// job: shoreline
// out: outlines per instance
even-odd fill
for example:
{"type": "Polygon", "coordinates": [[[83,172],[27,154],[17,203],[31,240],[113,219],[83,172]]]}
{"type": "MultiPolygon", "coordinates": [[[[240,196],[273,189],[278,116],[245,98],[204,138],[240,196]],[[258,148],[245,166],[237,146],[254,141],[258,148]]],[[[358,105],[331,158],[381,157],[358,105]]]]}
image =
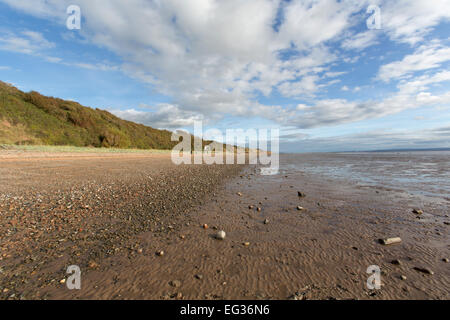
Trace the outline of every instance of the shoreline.
{"type": "Polygon", "coordinates": [[[3,235],[15,227],[17,231],[1,240],[1,268],[0,298],[6,299],[226,299],[450,299],[448,289],[450,276],[447,263],[449,243],[447,219],[437,205],[431,203],[420,221],[411,211],[410,199],[400,193],[378,188],[365,188],[325,179],[308,173],[285,170],[278,176],[259,176],[254,166],[173,166],[168,155],[149,156],[145,159],[118,157],[87,162],[76,159],[63,161],[5,163],[0,170],[2,174],[1,231],[3,235]],[[82,270],[82,290],[69,291],[61,281],[66,277],[65,270],[71,264],[78,264],[82,270]],[[379,265],[382,271],[382,290],[369,290],[366,286],[368,275],[365,270],[371,265],[379,265]],[[400,236],[403,243],[390,246],[379,245],[378,238],[400,236]],[[226,238],[222,241],[214,238],[218,230],[225,230],[226,238]],[[427,268],[433,270],[433,275],[421,273],[413,268],[427,268]],[[28,245],[39,244],[41,252],[28,245]],[[15,180],[6,188],[4,181],[10,181],[15,180]],[[160,250],[165,251],[163,256],[155,255],[160,250]],[[299,198],[298,191],[307,196],[299,198]],[[67,209],[68,199],[73,207],[67,209]]]}

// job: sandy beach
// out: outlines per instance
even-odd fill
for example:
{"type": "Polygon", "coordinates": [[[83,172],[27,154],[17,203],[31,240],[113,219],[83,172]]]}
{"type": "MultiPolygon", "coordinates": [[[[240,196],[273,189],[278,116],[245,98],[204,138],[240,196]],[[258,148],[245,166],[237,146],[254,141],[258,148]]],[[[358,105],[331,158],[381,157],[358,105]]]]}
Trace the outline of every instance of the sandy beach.
{"type": "Polygon", "coordinates": [[[409,195],[399,190],[341,182],[282,166],[292,160],[282,154],[280,175],[261,176],[257,167],[232,165],[173,165],[169,154],[79,154],[0,151],[0,299],[315,299],[449,299],[450,274],[449,267],[449,201],[420,200],[424,213],[419,217],[411,211],[418,206],[409,195]],[[82,273],[82,290],[68,290],[65,283],[68,265],[78,265],[82,273]],[[366,283],[368,276],[366,269],[372,265],[380,266],[382,285],[381,290],[368,290],[366,283]],[[378,238],[401,237],[402,243],[388,246],[379,243],[378,238]],[[223,241],[214,237],[220,229],[227,233],[223,241]]]}

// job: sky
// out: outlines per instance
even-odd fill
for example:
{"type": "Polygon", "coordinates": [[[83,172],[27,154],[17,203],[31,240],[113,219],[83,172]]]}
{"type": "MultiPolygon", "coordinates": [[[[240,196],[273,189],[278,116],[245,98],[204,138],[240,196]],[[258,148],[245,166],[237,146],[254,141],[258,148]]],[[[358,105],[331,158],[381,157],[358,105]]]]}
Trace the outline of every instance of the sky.
{"type": "Polygon", "coordinates": [[[94,1],[90,0],[0,0],[0,80],[10,83],[25,91],[34,90],[46,95],[77,101],[84,105],[107,110],[122,118],[158,128],[192,130],[193,121],[203,121],[204,128],[279,129],[281,152],[354,151],[399,148],[425,148],[450,147],[450,1],[446,0],[340,0],[127,0],[94,1]],[[80,29],[69,29],[67,8],[71,5],[79,6],[81,14],[80,29]]]}

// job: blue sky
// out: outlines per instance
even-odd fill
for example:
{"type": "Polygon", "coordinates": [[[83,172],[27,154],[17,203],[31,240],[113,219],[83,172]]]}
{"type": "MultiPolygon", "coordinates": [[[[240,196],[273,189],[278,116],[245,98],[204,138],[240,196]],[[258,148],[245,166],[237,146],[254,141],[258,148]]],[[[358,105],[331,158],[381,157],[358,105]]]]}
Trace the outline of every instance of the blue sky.
{"type": "Polygon", "coordinates": [[[292,152],[364,150],[395,148],[450,147],[450,2],[445,0],[409,1],[262,0],[240,1],[194,0],[190,1],[172,0],[163,1],[137,0],[126,1],[0,0],[0,80],[11,83],[25,91],[36,90],[46,95],[75,100],[84,105],[108,110],[123,118],[160,128],[190,130],[194,120],[202,120],[206,128],[278,128],[282,131],[281,150],[292,152]],[[67,7],[76,3],[81,9],[82,22],[80,31],[66,28],[67,7]],[[366,22],[374,13],[366,11],[371,4],[380,8],[381,29],[369,29],[366,22]]]}

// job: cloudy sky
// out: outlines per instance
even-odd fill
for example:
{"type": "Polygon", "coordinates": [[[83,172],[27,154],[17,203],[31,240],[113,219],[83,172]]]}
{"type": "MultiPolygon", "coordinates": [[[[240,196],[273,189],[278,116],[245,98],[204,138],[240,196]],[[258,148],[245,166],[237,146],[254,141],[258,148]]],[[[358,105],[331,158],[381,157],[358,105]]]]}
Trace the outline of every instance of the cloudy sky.
{"type": "Polygon", "coordinates": [[[127,0],[0,0],[0,79],[13,84],[26,91],[35,90],[47,95],[75,100],[85,105],[109,110],[121,117],[159,128],[190,128],[195,120],[203,120],[205,128],[280,128],[282,151],[301,152],[318,151],[365,150],[396,148],[450,147],[450,1],[446,0],[340,0],[127,0]],[[80,31],[66,28],[67,7],[73,4],[80,6],[82,18],[80,31]]]}

